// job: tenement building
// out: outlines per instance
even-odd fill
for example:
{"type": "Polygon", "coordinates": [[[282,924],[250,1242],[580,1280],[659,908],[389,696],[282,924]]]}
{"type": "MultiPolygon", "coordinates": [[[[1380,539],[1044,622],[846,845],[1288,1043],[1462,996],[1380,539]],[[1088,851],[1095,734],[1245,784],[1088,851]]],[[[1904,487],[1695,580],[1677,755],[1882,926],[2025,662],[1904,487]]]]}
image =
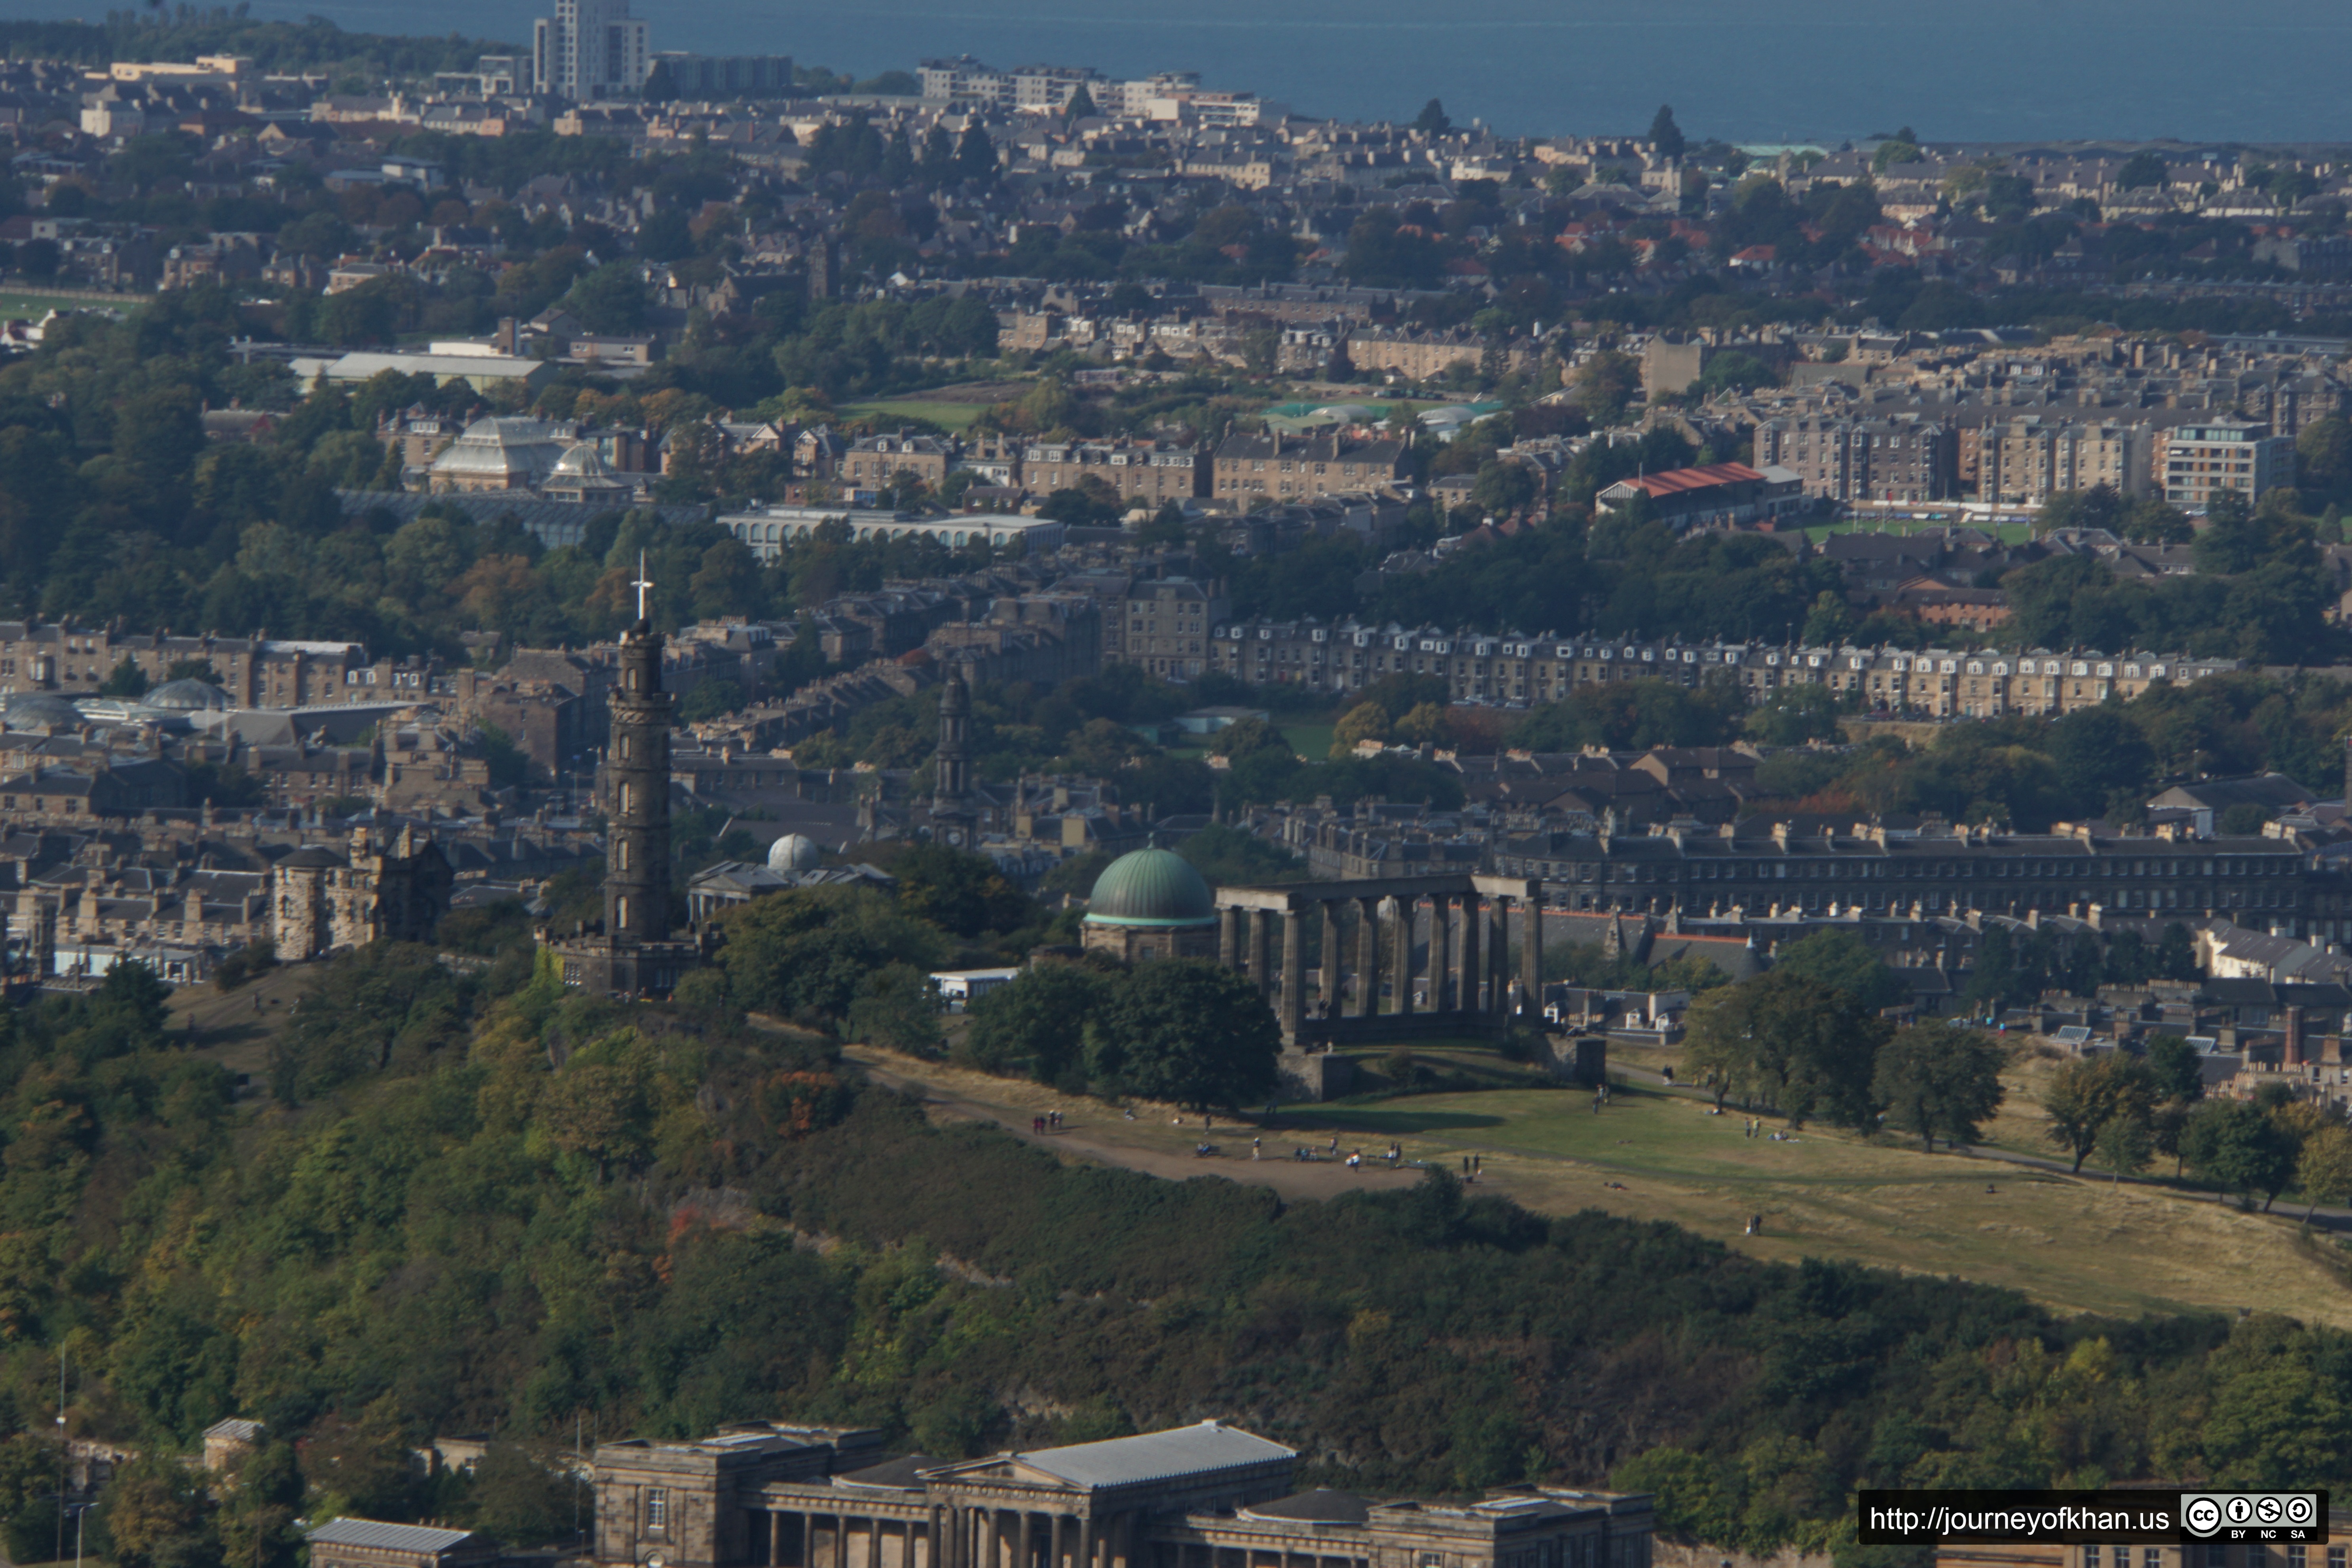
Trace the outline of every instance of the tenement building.
{"type": "Polygon", "coordinates": [[[595,1558],[616,1568],[1650,1568],[1654,1500],[1646,1495],[1524,1487],[1462,1504],[1374,1500],[1327,1489],[1296,1490],[1294,1450],[1213,1420],[1193,1426],[1092,1443],[1003,1453],[965,1461],[886,1456],[875,1431],[766,1424],[733,1426],[695,1442],[630,1441],[601,1445],[595,1455],[595,1558]]]}
{"type": "Polygon", "coordinates": [[[1407,443],[1399,439],[1357,440],[1337,434],[1309,437],[1289,437],[1278,432],[1266,435],[1232,435],[1218,447],[1213,460],[1213,495],[1244,505],[1260,497],[1286,500],[1346,493],[1391,491],[1411,477],[1407,443]]]}
{"type": "Polygon", "coordinates": [[[1825,414],[1772,417],[1758,425],[1754,438],[1755,468],[1779,467],[1795,473],[1806,497],[1842,501],[1878,500],[1920,502],[1947,500],[1957,489],[1957,444],[1952,430],[1913,413],[1884,418],[1854,418],[1825,414]]]}
{"type": "Polygon", "coordinates": [[[1790,909],[1811,914],[1918,912],[1932,915],[2100,910],[2187,921],[2222,916],[2249,928],[2299,935],[2305,914],[2305,851],[2291,839],[2229,837],[2200,839],[2159,828],[2152,837],[2106,837],[2087,831],[2016,834],[1932,822],[1916,828],[1756,818],[1701,830],[1666,825],[1637,836],[1614,831],[1607,821],[1600,833],[1545,832],[1496,841],[1492,857],[1497,872],[1541,879],[1551,908],[1677,915],[1685,920],[1738,910],[1753,914],[1790,909]]]}
{"type": "Polygon", "coordinates": [[[1196,446],[1164,440],[1123,440],[1036,442],[1026,445],[1022,453],[1021,483],[1037,494],[1080,488],[1083,480],[1091,477],[1114,490],[1123,501],[1151,505],[1208,495],[1211,464],[1206,451],[1196,446]]]}

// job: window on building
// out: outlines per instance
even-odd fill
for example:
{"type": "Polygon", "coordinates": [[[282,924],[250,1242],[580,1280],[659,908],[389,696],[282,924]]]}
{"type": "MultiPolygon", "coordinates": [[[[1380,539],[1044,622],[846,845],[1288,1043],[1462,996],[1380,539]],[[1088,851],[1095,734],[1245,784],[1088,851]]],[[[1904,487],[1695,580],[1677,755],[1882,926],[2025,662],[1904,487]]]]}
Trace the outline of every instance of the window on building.
{"type": "Polygon", "coordinates": [[[660,1488],[648,1488],[646,1492],[646,1528],[649,1531],[662,1531],[667,1529],[668,1510],[667,1489],[660,1488]]]}

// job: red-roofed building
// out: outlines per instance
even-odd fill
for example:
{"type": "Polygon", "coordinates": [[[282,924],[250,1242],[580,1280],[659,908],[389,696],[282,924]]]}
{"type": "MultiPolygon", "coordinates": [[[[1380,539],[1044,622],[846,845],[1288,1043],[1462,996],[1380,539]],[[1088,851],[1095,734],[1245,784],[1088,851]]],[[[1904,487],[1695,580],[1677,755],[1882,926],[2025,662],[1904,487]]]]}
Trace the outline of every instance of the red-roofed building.
{"type": "Polygon", "coordinates": [[[1737,462],[1672,470],[1618,482],[1602,489],[1596,498],[1596,508],[1606,514],[1633,504],[1636,496],[1645,497],[1650,516],[1676,528],[1738,526],[1773,521],[1802,510],[1805,502],[1798,475],[1778,466],[1761,470],[1737,462]]]}

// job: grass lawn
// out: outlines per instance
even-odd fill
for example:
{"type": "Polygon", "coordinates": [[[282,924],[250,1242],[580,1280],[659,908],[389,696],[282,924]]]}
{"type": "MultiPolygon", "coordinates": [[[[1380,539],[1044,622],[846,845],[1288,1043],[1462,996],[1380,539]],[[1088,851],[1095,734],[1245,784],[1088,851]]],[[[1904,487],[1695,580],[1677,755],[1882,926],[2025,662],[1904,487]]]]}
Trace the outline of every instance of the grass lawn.
{"type": "Polygon", "coordinates": [[[296,1003],[317,984],[320,973],[312,966],[290,965],[270,969],[235,992],[222,993],[210,984],[181,986],[166,999],[167,1034],[232,1072],[254,1075],[257,1081],[267,1074],[272,1043],[290,1021],[296,1003]]]}
{"type": "MultiPolygon", "coordinates": [[[[1789,1141],[1745,1137],[1737,1109],[1717,1117],[1698,1100],[1620,1082],[1598,1115],[1586,1090],[1547,1086],[1479,1041],[1414,1045],[1418,1060],[1496,1086],[1480,1090],[1285,1107],[1263,1136],[1276,1148],[1331,1137],[1372,1156],[1396,1140],[1409,1160],[1458,1171],[1466,1155],[1482,1162],[1477,1184],[1545,1214],[1599,1209],[1628,1218],[1670,1221],[1759,1258],[1828,1258],[2013,1288],[2055,1310],[2114,1314],[2252,1309],[2352,1328],[2352,1254],[2330,1237],[2303,1234],[2291,1215],[2249,1215],[2198,1194],[2049,1172],[1809,1127],[1789,1141]],[[1754,1215],[1765,1219],[1760,1235],[1745,1234],[1754,1215]]],[[[1187,1154],[1201,1134],[1198,1118],[1176,1119],[1169,1107],[1141,1107],[1138,1121],[1087,1116],[1085,1102],[1032,1083],[992,1078],[943,1064],[906,1063],[924,1079],[1013,1119],[1066,1106],[1108,1144],[1157,1155],[1187,1154]]],[[[2002,1142],[2045,1153],[2031,1089],[2052,1063],[2028,1056],[2012,1071],[2011,1105],[1987,1132],[2002,1142]]],[[[1666,1065],[1679,1053],[1612,1049],[1612,1067],[1666,1065]]],[[[851,1047],[852,1059],[877,1059],[869,1047],[851,1047]]],[[[1387,1052],[1360,1053],[1376,1072],[1387,1052]]]]}
{"type": "Polygon", "coordinates": [[[0,319],[23,319],[37,321],[51,310],[100,309],[110,308],[126,310],[146,301],[139,297],[126,296],[119,303],[30,292],[0,290],[0,319]]]}
{"type": "Polygon", "coordinates": [[[887,420],[895,417],[925,421],[957,433],[968,428],[989,406],[983,404],[928,401],[911,399],[881,401],[842,405],[837,412],[845,420],[871,417],[887,420]]]}
{"type": "Polygon", "coordinates": [[[1295,751],[1313,761],[1320,762],[1328,757],[1336,725],[1331,722],[1312,723],[1291,721],[1279,721],[1279,727],[1291,743],[1295,751]]]}
{"type": "Polygon", "coordinates": [[[2352,1292],[2345,1289],[2345,1255],[2329,1241],[2303,1238],[2291,1217],[2246,1215],[2193,1195],[2070,1177],[1809,1128],[1787,1142],[1745,1137],[1737,1110],[1717,1117],[1695,1100],[1619,1085],[1601,1114],[1583,1090],[1508,1089],[1299,1109],[1287,1119],[1374,1141],[1402,1140],[1409,1156],[1457,1169],[1465,1154],[1483,1161],[1481,1180],[1533,1209],[1562,1213],[1592,1206],[1632,1218],[1668,1220],[1763,1258],[1834,1258],[2011,1287],[2058,1310],[2116,1313],[2252,1308],[2352,1327],[2352,1292]],[[1761,1235],[1744,1234],[1753,1215],[1765,1219],[1761,1235]]]}

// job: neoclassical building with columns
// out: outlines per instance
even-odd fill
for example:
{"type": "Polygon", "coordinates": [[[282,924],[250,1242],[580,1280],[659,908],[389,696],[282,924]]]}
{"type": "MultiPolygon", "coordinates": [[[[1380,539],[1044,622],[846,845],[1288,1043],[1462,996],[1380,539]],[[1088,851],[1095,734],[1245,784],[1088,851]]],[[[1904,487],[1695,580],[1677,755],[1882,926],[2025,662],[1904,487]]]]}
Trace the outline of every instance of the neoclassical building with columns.
{"type": "Polygon", "coordinates": [[[1276,1011],[1285,1048],[1309,1051],[1502,1029],[1516,1016],[1539,1007],[1540,883],[1528,879],[1460,874],[1220,888],[1213,896],[1220,963],[1248,974],[1276,1011]],[[1518,974],[1512,973],[1508,936],[1514,921],[1521,932],[1518,974]],[[1308,964],[1310,939],[1318,963],[1308,964]]]}
{"type": "Polygon", "coordinates": [[[959,1461],[886,1454],[875,1431],[769,1424],[735,1426],[691,1443],[635,1440],[600,1445],[595,1458],[597,1562],[611,1568],[1649,1568],[1653,1514],[1649,1496],[1525,1487],[1465,1504],[1372,1500],[1330,1489],[1294,1490],[1294,1450],[1213,1420],[1162,1432],[959,1461]]]}

